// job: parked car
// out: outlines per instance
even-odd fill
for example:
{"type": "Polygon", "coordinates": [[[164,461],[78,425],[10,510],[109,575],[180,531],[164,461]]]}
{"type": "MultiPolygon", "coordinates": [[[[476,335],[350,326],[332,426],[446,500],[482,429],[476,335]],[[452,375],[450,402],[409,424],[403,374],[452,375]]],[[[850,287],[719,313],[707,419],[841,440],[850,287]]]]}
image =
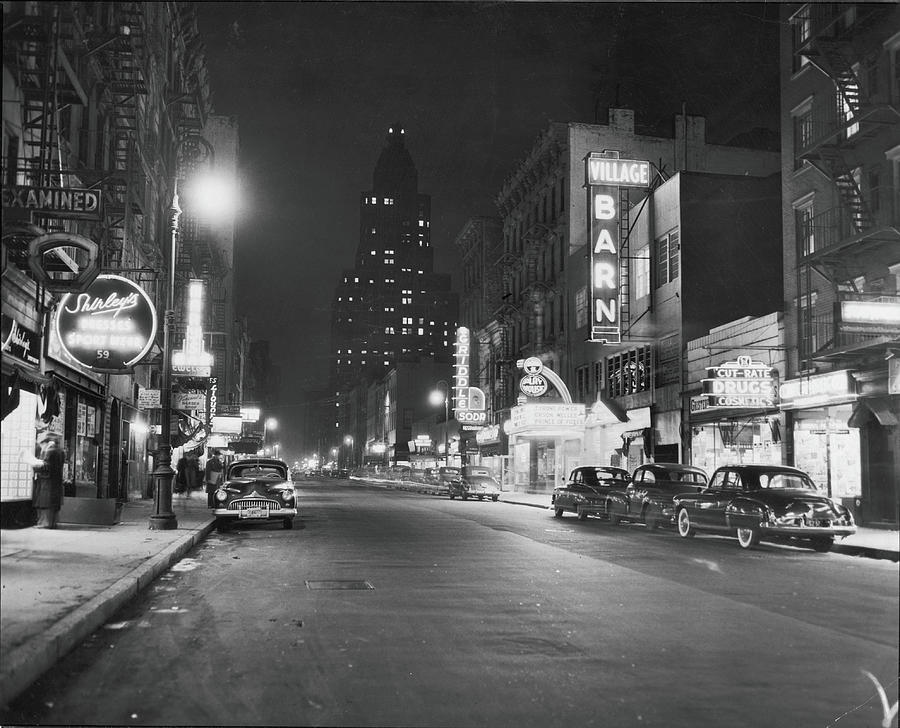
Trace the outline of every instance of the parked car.
{"type": "Polygon", "coordinates": [[[675,514],[674,497],[683,493],[700,491],[708,485],[708,477],[705,471],[698,467],[672,463],[647,463],[636,468],[625,490],[625,497],[623,501],[615,501],[609,517],[614,524],[624,520],[643,523],[650,529],[654,530],[661,526],[675,524],[675,514]]]}
{"type": "Polygon", "coordinates": [[[281,521],[285,529],[293,528],[293,519],[299,513],[295,502],[294,483],[290,480],[287,464],[281,460],[269,458],[250,458],[231,463],[227,470],[225,480],[216,492],[214,513],[218,530],[225,531],[236,522],[247,523],[281,521]]]}
{"type": "Polygon", "coordinates": [[[458,496],[465,500],[471,497],[481,500],[489,498],[493,501],[498,501],[501,490],[499,483],[494,479],[489,468],[478,466],[463,466],[458,477],[448,481],[449,498],[453,499],[458,496]]]}
{"type": "Polygon", "coordinates": [[[437,470],[437,480],[438,484],[449,488],[449,484],[453,481],[460,479],[461,473],[460,468],[456,467],[441,466],[437,470]]]}
{"type": "Polygon", "coordinates": [[[609,466],[582,466],[572,470],[566,483],[555,488],[551,496],[551,507],[554,511],[554,516],[560,519],[566,511],[576,513],[581,520],[585,520],[590,514],[607,518],[614,503],[619,503],[624,510],[624,489],[628,483],[629,475],[627,470],[609,466]]]}
{"type": "Polygon", "coordinates": [[[750,549],[762,540],[806,543],[817,551],[828,552],[837,536],[842,538],[857,532],[850,510],[821,493],[806,472],[791,467],[770,465],[735,465],[720,467],[713,473],[708,487],[699,493],[678,495],[675,499],[676,515],[679,535],[686,539],[699,531],[735,533],[741,548],[750,549]]]}

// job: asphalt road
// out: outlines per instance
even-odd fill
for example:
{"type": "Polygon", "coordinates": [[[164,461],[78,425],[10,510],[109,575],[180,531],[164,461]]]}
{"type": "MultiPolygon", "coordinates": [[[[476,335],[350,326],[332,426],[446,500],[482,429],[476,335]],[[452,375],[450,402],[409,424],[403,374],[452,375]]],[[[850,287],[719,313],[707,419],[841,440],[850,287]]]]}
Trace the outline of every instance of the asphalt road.
{"type": "Polygon", "coordinates": [[[885,685],[890,701],[896,700],[898,652],[898,564],[768,545],[746,553],[731,539],[701,536],[685,541],[673,533],[650,533],[639,526],[613,526],[596,520],[554,519],[550,511],[509,504],[456,500],[367,487],[340,481],[307,482],[301,484],[301,517],[291,532],[277,526],[245,527],[212,536],[11,706],[6,724],[424,726],[655,726],[878,727],[882,706],[867,670],[885,685]]]}

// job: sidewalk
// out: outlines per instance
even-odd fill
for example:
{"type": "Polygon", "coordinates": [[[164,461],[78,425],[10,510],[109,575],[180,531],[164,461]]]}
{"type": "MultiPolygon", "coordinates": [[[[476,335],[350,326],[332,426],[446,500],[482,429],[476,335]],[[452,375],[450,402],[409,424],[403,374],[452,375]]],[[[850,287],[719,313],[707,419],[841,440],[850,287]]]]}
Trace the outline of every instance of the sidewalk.
{"type": "MultiPolygon", "coordinates": [[[[83,639],[107,622],[116,612],[208,535],[215,524],[202,493],[188,500],[175,496],[173,506],[179,528],[168,531],[150,531],[148,525],[153,505],[150,499],[125,503],[120,522],[113,526],[89,526],[63,525],[55,530],[33,529],[0,529],[0,682],[0,706],[6,706],[83,639]]],[[[857,534],[834,546],[834,552],[898,561],[898,532],[861,528],[857,534]]],[[[550,510],[548,494],[503,492],[500,501],[550,510]]],[[[366,480],[367,484],[432,494],[444,493],[432,485],[366,480]]]]}
{"type": "Polygon", "coordinates": [[[120,522],[112,526],[62,524],[55,530],[33,528],[0,530],[0,697],[0,706],[5,706],[27,688],[59,659],[108,620],[117,611],[203,539],[212,530],[214,521],[206,505],[206,494],[199,493],[188,499],[177,496],[172,500],[178,528],[165,531],[149,529],[149,518],[154,509],[151,499],[124,503],[120,522]]]}

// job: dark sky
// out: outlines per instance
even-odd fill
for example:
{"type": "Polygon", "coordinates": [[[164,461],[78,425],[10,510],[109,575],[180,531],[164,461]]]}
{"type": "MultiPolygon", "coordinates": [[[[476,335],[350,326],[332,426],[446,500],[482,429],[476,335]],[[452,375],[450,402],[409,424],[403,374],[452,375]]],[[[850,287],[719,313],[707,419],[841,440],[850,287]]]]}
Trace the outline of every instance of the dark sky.
{"type": "Polygon", "coordinates": [[[358,197],[371,186],[372,172],[389,126],[399,121],[406,130],[406,142],[418,170],[420,192],[432,195],[432,237],[438,272],[454,273],[454,238],[471,215],[496,214],[493,202],[500,187],[550,121],[604,122],[609,105],[636,109],[636,123],[670,134],[671,119],[685,103],[688,113],[706,115],[708,142],[721,143],[755,128],[778,129],[778,4],[720,3],[231,2],[197,4],[217,113],[237,116],[240,125],[242,180],[245,199],[236,242],[235,259],[238,313],[248,315],[253,339],[268,339],[283,379],[281,408],[286,426],[304,388],[324,388],[327,376],[331,298],[342,270],[351,266],[358,239],[358,197]]]}

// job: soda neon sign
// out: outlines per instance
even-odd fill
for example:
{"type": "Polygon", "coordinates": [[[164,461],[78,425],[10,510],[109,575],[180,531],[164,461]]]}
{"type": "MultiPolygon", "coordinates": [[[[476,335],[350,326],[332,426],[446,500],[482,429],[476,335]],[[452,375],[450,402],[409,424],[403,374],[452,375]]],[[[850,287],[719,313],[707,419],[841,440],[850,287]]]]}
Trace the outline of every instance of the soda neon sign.
{"type": "Polygon", "coordinates": [[[469,363],[470,347],[470,333],[467,327],[458,327],[456,332],[455,351],[453,410],[457,421],[466,425],[483,425],[486,421],[486,415],[485,394],[477,387],[470,386],[470,367],[469,363]]]}

